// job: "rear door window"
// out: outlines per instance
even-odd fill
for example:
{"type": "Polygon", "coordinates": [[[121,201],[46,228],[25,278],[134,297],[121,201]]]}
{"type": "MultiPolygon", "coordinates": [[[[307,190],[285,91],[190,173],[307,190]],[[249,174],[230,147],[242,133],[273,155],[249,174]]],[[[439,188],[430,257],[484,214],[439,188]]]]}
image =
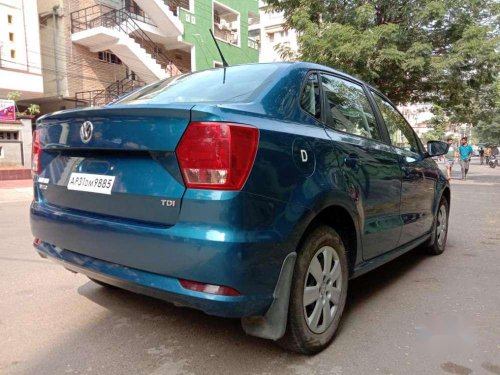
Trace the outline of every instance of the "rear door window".
{"type": "Polygon", "coordinates": [[[302,108],[307,112],[317,119],[321,121],[321,105],[319,84],[318,75],[317,73],[311,73],[307,78],[301,94],[300,103],[302,108]]]}
{"type": "Polygon", "coordinates": [[[326,105],[325,113],[327,126],[333,129],[377,140],[381,140],[380,132],[373,112],[365,92],[361,85],[348,81],[333,75],[321,73],[321,83],[326,105]]]}

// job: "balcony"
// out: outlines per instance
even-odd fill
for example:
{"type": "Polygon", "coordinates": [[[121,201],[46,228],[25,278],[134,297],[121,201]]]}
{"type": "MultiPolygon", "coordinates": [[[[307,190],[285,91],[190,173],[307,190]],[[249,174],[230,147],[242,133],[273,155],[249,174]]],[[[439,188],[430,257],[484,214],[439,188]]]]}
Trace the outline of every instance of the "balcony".
{"type": "Polygon", "coordinates": [[[213,28],[215,37],[218,39],[236,46],[240,46],[240,17],[238,13],[232,9],[221,4],[213,2],[213,28]]]}

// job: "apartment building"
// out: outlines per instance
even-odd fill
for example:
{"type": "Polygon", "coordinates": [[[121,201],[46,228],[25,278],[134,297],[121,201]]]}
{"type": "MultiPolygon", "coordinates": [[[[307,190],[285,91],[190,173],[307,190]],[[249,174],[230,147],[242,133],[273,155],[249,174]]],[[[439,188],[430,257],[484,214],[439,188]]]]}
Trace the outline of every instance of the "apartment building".
{"type": "Polygon", "coordinates": [[[35,0],[0,0],[0,98],[5,98],[9,92],[16,91],[20,93],[22,98],[40,96],[43,92],[43,84],[40,54],[40,40],[38,26],[38,14],[35,0]]]}
{"type": "Polygon", "coordinates": [[[432,109],[432,104],[426,103],[418,103],[414,104],[408,104],[397,107],[409,123],[413,128],[419,137],[424,137],[425,133],[434,129],[431,123],[431,120],[433,116],[432,109]]]}
{"type": "Polygon", "coordinates": [[[182,73],[210,68],[221,65],[221,59],[210,33],[212,30],[227,61],[232,64],[258,61],[258,46],[248,39],[249,18],[258,13],[258,0],[82,0],[38,0],[40,27],[42,64],[44,68],[45,96],[40,102],[43,112],[88,105],[102,105],[133,89],[155,81],[182,73]]]}
{"type": "MultiPolygon", "coordinates": [[[[36,0],[0,0],[0,98],[1,102],[0,125],[0,179],[10,178],[29,177],[30,157],[30,152],[32,140],[32,123],[29,116],[15,116],[16,108],[12,102],[5,101],[9,93],[14,92],[20,95],[21,100],[36,98],[43,96],[43,83],[40,53],[40,42],[38,24],[38,16],[36,0]]],[[[17,109],[23,111],[24,107],[18,105],[17,109]]]]}
{"type": "Polygon", "coordinates": [[[273,12],[264,0],[259,0],[259,29],[260,35],[259,39],[260,45],[260,49],[259,62],[271,62],[287,60],[294,60],[297,56],[298,46],[296,30],[286,28],[283,12],[273,12]],[[284,56],[282,52],[286,52],[284,56]]]}

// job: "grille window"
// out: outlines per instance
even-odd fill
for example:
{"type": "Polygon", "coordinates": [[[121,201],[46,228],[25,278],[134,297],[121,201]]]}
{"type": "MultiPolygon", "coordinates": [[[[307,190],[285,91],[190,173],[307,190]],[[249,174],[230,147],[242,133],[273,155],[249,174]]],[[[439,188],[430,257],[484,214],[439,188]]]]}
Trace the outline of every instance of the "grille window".
{"type": "Polygon", "coordinates": [[[19,138],[19,132],[17,131],[0,131],[0,140],[18,140],[19,138]]]}
{"type": "Polygon", "coordinates": [[[98,52],[98,59],[101,61],[113,64],[122,64],[121,60],[114,54],[110,52],[106,51],[100,51],[102,52],[98,52]]]}
{"type": "Polygon", "coordinates": [[[183,8],[193,13],[193,9],[191,9],[190,4],[190,0],[164,0],[165,4],[169,7],[170,10],[174,12],[175,16],[178,10],[175,8],[179,7],[183,8]]]}

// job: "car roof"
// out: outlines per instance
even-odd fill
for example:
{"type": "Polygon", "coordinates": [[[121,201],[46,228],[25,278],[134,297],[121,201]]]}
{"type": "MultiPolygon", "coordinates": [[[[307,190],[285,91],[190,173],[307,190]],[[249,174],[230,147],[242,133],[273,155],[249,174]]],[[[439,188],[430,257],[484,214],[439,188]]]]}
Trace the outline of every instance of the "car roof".
{"type": "MultiPolygon", "coordinates": [[[[365,85],[385,98],[387,97],[375,87],[357,78],[339,70],[323,65],[315,63],[304,61],[296,61],[294,62],[276,62],[260,63],[238,64],[238,66],[248,65],[263,64],[267,64],[279,66],[288,65],[289,67],[286,71],[298,69],[314,70],[323,71],[335,74],[348,79],[357,83],[361,85],[365,85]]],[[[216,69],[221,69],[220,67],[216,69]]]]}

